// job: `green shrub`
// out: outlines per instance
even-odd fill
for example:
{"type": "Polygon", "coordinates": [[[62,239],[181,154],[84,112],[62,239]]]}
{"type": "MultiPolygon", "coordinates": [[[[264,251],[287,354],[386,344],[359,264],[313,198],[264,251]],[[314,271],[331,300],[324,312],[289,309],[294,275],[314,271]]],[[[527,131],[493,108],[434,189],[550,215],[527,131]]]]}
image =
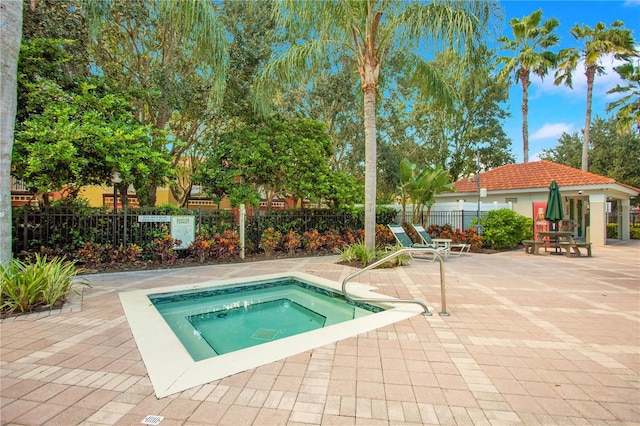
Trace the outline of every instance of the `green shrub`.
{"type": "Polygon", "coordinates": [[[375,250],[369,250],[362,241],[353,245],[354,254],[357,260],[359,260],[365,266],[372,262],[376,256],[375,250]]]}
{"type": "Polygon", "coordinates": [[[18,312],[23,313],[46,308],[50,310],[61,306],[71,292],[78,293],[74,286],[75,284],[90,286],[86,281],[73,282],[78,271],[74,262],[69,262],[62,258],[54,258],[48,261],[46,256],[35,255],[35,261],[27,261],[23,262],[18,259],[12,259],[8,265],[4,266],[0,265],[1,299],[0,310],[4,316],[18,312]]]}
{"type": "Polygon", "coordinates": [[[359,242],[354,244],[345,246],[343,249],[335,249],[336,253],[339,254],[338,262],[345,262],[349,263],[358,261],[364,266],[368,265],[374,259],[376,254],[375,250],[371,250],[367,249],[363,242],[359,242]]]}
{"type": "MultiPolygon", "coordinates": [[[[388,268],[406,265],[411,260],[411,256],[408,254],[402,254],[395,257],[379,266],[381,268],[388,268]]],[[[385,250],[376,249],[376,256],[378,259],[382,259],[404,248],[401,244],[397,244],[394,246],[389,247],[385,250]]]]}
{"type": "MultiPolygon", "coordinates": [[[[607,226],[607,238],[618,239],[618,228],[616,223],[608,223],[607,226]]],[[[632,225],[631,223],[630,228],[630,239],[640,239],[640,224],[632,225]]]]}
{"type": "MultiPolygon", "coordinates": [[[[378,259],[382,259],[387,256],[403,248],[401,245],[394,246],[385,250],[377,248],[372,250],[367,249],[363,242],[345,246],[342,249],[338,248],[334,251],[339,255],[338,262],[344,262],[348,263],[355,262],[360,262],[364,267],[378,259]]],[[[407,264],[411,258],[408,254],[404,254],[398,256],[379,266],[380,268],[384,268],[400,266],[407,264]]]]}
{"type": "Polygon", "coordinates": [[[483,228],[483,237],[485,242],[490,246],[496,249],[513,248],[524,239],[530,238],[532,231],[532,220],[508,209],[501,209],[487,212],[485,216],[480,219],[480,223],[483,228]]]}

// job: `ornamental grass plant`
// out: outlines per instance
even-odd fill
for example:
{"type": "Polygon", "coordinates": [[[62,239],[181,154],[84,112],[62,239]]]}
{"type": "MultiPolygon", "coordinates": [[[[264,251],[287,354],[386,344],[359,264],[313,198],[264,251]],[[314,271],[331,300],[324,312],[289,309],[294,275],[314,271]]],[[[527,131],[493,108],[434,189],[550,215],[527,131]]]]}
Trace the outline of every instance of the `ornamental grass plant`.
{"type": "Polygon", "coordinates": [[[85,286],[90,286],[85,280],[76,281],[75,278],[79,271],[74,262],[67,261],[63,258],[55,258],[49,259],[45,256],[36,255],[34,261],[28,260],[23,261],[13,258],[7,266],[0,266],[0,292],[1,296],[0,315],[5,317],[17,314],[60,308],[71,292],[79,294],[76,285],[85,286]]]}

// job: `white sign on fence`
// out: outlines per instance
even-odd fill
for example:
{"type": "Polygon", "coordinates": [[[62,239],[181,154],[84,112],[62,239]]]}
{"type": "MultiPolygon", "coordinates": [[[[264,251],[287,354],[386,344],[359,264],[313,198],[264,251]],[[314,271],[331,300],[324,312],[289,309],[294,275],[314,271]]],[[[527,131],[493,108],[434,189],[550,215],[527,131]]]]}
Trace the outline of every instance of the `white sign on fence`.
{"type": "Polygon", "coordinates": [[[189,215],[182,216],[171,216],[171,235],[174,240],[181,240],[181,245],[173,248],[178,249],[184,249],[188,248],[195,238],[195,216],[189,215]]]}
{"type": "Polygon", "coordinates": [[[139,215],[138,218],[138,222],[170,222],[171,220],[171,216],[167,215],[139,215]]]}

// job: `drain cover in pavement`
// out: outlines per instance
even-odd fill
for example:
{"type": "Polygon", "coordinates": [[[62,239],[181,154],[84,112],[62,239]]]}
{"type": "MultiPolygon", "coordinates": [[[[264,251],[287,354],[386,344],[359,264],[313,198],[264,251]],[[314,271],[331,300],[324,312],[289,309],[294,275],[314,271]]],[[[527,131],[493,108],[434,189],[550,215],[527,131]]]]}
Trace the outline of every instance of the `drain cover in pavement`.
{"type": "Polygon", "coordinates": [[[157,425],[161,423],[161,422],[164,418],[163,416],[153,415],[147,415],[141,422],[141,424],[152,425],[157,425]]]}

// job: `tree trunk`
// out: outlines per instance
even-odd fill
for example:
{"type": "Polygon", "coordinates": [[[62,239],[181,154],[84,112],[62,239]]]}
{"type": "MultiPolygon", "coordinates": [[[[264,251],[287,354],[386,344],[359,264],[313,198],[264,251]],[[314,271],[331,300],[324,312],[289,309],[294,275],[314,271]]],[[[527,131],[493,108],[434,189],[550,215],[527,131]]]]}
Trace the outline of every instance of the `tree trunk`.
{"type": "Polygon", "coordinates": [[[376,167],[376,151],[377,147],[376,138],[375,103],[375,88],[369,87],[363,88],[364,94],[364,112],[365,134],[365,236],[365,247],[370,250],[375,249],[376,202],[376,176],[377,172],[376,167]]]}
{"type": "Polygon", "coordinates": [[[150,207],[156,206],[157,200],[157,186],[153,185],[151,185],[147,187],[147,197],[148,206],[152,206],[150,207]]]}
{"type": "Polygon", "coordinates": [[[0,71],[2,77],[0,81],[0,265],[8,265],[12,256],[12,232],[11,181],[10,177],[12,153],[17,105],[17,66],[22,34],[23,1],[2,1],[0,5],[1,18],[0,33],[0,71]]]}
{"type": "Polygon", "coordinates": [[[585,123],[583,133],[582,161],[581,168],[584,171],[588,171],[588,164],[590,128],[590,123],[592,107],[592,96],[595,73],[595,67],[589,66],[585,73],[587,80],[587,89],[586,112],[585,123]]]}
{"type": "Polygon", "coordinates": [[[531,83],[529,79],[529,70],[522,70],[520,77],[522,85],[523,94],[522,95],[522,127],[523,149],[523,162],[526,163],[528,162],[528,151],[529,147],[528,138],[528,88],[531,83]]]}

